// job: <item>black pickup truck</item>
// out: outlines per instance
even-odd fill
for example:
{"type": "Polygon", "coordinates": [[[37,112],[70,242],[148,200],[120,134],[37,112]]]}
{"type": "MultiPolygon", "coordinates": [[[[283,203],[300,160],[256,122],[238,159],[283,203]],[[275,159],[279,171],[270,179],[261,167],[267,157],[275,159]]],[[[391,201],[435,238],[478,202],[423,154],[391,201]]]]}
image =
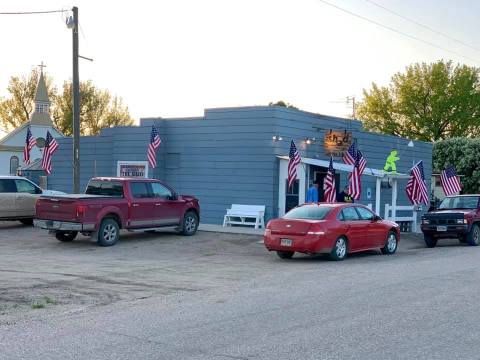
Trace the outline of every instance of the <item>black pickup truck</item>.
{"type": "Polygon", "coordinates": [[[423,216],[421,222],[421,229],[424,235],[424,239],[426,246],[431,248],[436,246],[438,240],[444,238],[458,238],[460,242],[475,246],[480,245],[480,195],[457,195],[445,197],[436,210],[430,211],[423,216]]]}

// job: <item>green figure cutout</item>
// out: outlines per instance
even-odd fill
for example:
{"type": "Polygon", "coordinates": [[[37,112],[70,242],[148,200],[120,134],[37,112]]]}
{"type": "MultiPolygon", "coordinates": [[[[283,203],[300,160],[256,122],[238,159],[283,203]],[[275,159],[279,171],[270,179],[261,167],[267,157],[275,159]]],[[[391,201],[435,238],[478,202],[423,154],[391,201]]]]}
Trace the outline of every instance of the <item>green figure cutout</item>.
{"type": "Polygon", "coordinates": [[[384,167],[384,171],[389,172],[396,173],[396,163],[394,163],[400,159],[401,158],[397,157],[397,150],[392,150],[389,156],[388,156],[384,167]]]}

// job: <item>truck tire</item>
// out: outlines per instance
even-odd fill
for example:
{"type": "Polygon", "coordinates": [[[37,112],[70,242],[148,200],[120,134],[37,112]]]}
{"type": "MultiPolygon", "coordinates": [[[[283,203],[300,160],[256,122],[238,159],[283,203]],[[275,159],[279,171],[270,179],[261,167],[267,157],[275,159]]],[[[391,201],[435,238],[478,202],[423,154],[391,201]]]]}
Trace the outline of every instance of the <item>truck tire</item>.
{"type": "Polygon", "coordinates": [[[480,226],[479,228],[478,224],[473,224],[471,229],[467,236],[467,243],[471,246],[476,246],[480,245],[480,226]]]}
{"type": "Polygon", "coordinates": [[[76,237],[78,233],[77,231],[56,231],[55,234],[56,239],[62,242],[68,242],[73,241],[76,237]]]}
{"type": "Polygon", "coordinates": [[[434,248],[437,244],[437,239],[430,235],[428,235],[424,234],[424,242],[425,240],[426,247],[430,248],[434,248]]]}
{"type": "Polygon", "coordinates": [[[30,226],[34,225],[33,224],[33,218],[30,218],[26,219],[21,219],[19,220],[22,224],[30,226]]]}
{"type": "Polygon", "coordinates": [[[191,236],[195,234],[198,228],[198,217],[194,211],[187,211],[184,216],[184,218],[182,224],[182,234],[186,236],[191,236]]]}
{"type": "Polygon", "coordinates": [[[114,219],[110,218],[104,218],[101,223],[98,231],[98,235],[97,244],[104,247],[109,246],[115,245],[119,238],[119,225],[114,219]]]}

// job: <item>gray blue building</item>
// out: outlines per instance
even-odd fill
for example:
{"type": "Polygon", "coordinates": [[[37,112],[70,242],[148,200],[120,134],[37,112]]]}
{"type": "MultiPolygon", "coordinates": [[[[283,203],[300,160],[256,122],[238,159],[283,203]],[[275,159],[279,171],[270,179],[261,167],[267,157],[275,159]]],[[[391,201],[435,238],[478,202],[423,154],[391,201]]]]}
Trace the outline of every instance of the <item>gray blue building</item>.
{"type": "MultiPolygon", "coordinates": [[[[203,223],[221,224],[226,210],[231,204],[266,205],[265,220],[281,215],[292,206],[304,202],[306,190],[311,182],[324,179],[331,153],[334,155],[334,166],[337,172],[337,190],[347,184],[351,166],[343,164],[341,152],[354,139],[367,161],[367,166],[362,177],[362,194],[359,202],[370,206],[383,216],[386,204],[409,205],[405,192],[408,171],[416,161],[423,160],[428,190],[430,186],[432,155],[432,144],[364,131],[359,121],[316,114],[289,108],[270,106],[206,109],[203,117],[179,118],[143,118],[138,126],[106,128],[97,136],[85,136],[81,138],[81,188],[85,187],[90,178],[96,176],[116,176],[128,169],[141,169],[147,159],[147,150],[152,124],[156,127],[163,142],[157,152],[157,168],[148,168],[148,176],[164,180],[182,194],[192,194],[200,199],[203,223]],[[295,143],[302,157],[302,164],[297,167],[299,181],[291,189],[286,186],[288,156],[291,139],[295,143]],[[393,149],[397,151],[397,174],[386,175],[383,170],[387,157],[393,149]]],[[[48,188],[72,193],[72,138],[59,138],[58,142],[60,146],[53,158],[53,173],[48,178],[48,188]]]]}

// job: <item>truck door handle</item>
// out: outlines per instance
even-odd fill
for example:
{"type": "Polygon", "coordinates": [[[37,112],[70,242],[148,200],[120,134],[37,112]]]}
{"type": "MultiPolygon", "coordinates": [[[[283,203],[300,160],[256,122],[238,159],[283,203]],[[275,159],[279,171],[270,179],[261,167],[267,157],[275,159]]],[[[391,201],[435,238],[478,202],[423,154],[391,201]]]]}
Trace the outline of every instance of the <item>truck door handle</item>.
{"type": "Polygon", "coordinates": [[[134,207],[138,207],[140,205],[136,203],[135,203],[131,205],[134,207]]]}

